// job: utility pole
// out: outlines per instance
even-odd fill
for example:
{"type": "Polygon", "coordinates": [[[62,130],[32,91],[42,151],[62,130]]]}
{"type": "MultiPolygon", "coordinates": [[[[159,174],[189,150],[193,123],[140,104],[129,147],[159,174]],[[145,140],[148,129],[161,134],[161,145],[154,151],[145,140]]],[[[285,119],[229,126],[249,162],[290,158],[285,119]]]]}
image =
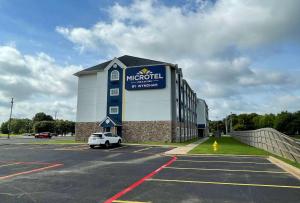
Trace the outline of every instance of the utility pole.
{"type": "Polygon", "coordinates": [[[14,101],[12,100],[14,100],[12,97],[11,101],[11,105],[10,114],[9,122],[8,133],[8,137],[6,138],[10,139],[11,124],[12,110],[14,101]]]}
{"type": "Polygon", "coordinates": [[[219,130],[219,122],[218,117],[216,117],[217,121],[217,133],[219,130]]]}
{"type": "Polygon", "coordinates": [[[55,119],[56,121],[57,115],[57,113],[59,112],[55,111],[54,121],[55,119]]]}
{"type": "Polygon", "coordinates": [[[230,118],[230,132],[234,131],[233,130],[232,123],[232,116],[233,116],[231,111],[230,118]]]}
{"type": "Polygon", "coordinates": [[[225,119],[225,124],[226,132],[226,136],[228,133],[228,120],[226,116],[225,119]]]}

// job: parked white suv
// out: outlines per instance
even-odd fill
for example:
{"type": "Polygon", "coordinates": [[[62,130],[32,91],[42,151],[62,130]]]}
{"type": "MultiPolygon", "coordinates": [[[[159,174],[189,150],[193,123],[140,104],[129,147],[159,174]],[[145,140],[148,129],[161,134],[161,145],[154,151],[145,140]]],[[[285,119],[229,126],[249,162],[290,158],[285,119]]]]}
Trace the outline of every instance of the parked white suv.
{"type": "Polygon", "coordinates": [[[96,146],[105,146],[107,149],[110,145],[115,144],[121,145],[122,138],[120,136],[112,134],[111,132],[106,132],[102,133],[94,133],[90,136],[88,140],[88,145],[89,143],[90,148],[94,148],[96,146]]]}

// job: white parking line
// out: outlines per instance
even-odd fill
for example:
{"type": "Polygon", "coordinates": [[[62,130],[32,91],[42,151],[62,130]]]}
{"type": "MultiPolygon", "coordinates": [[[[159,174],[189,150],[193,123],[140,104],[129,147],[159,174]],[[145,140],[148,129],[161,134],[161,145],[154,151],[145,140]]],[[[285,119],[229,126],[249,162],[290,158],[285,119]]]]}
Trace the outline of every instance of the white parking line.
{"type": "Polygon", "coordinates": [[[272,163],[267,163],[251,162],[243,162],[227,161],[209,161],[203,160],[205,161],[191,160],[185,159],[183,160],[178,160],[175,162],[190,162],[194,163],[192,162],[199,163],[226,163],[241,164],[260,164],[265,165],[263,164],[272,165],[272,163]]]}
{"type": "Polygon", "coordinates": [[[144,148],[139,150],[134,151],[134,153],[143,151],[153,148],[151,147],[146,147],[148,148],[144,148]]]}
{"type": "Polygon", "coordinates": [[[14,163],[7,164],[1,165],[0,164],[0,168],[3,167],[15,165],[21,164],[18,162],[14,163]]]}
{"type": "Polygon", "coordinates": [[[185,183],[203,184],[224,185],[241,186],[264,187],[280,188],[284,188],[299,189],[300,189],[300,186],[279,185],[261,184],[256,184],[240,183],[222,182],[203,181],[195,181],[183,180],[165,179],[147,179],[146,181],[164,182],[168,182],[185,183]]]}
{"type": "Polygon", "coordinates": [[[106,150],[104,151],[111,151],[123,148],[128,147],[129,146],[120,146],[122,147],[118,147],[106,150]]]}
{"type": "Polygon", "coordinates": [[[281,171],[283,172],[279,171],[266,171],[250,170],[244,170],[228,169],[220,169],[204,168],[186,168],[170,167],[164,167],[168,169],[181,170],[191,170],[208,171],[219,171],[236,172],[244,172],[261,173],[268,173],[283,174],[287,174],[287,172],[281,171]]]}

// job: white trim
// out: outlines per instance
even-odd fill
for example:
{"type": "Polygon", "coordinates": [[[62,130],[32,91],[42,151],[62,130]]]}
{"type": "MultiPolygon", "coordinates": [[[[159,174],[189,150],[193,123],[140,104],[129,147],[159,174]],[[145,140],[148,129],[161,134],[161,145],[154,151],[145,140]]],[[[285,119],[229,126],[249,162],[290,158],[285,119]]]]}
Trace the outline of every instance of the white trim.
{"type": "Polygon", "coordinates": [[[115,64],[119,65],[122,69],[125,69],[126,67],[127,66],[120,61],[120,60],[115,57],[104,69],[105,70],[107,70],[114,67],[111,67],[115,64]]]}
{"type": "Polygon", "coordinates": [[[110,117],[106,116],[99,124],[99,126],[102,126],[100,125],[108,119],[111,121],[109,122],[112,122],[115,126],[116,124],[110,117]]]}

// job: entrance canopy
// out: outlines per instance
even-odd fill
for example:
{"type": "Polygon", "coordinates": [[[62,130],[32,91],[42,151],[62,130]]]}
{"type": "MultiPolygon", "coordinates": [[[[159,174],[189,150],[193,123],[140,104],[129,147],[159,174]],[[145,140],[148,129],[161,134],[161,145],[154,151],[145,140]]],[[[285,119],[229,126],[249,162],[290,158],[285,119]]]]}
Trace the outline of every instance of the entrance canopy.
{"type": "Polygon", "coordinates": [[[108,116],[103,120],[101,121],[99,125],[104,128],[110,128],[119,126],[123,126],[119,123],[114,121],[109,117],[108,116]]]}

